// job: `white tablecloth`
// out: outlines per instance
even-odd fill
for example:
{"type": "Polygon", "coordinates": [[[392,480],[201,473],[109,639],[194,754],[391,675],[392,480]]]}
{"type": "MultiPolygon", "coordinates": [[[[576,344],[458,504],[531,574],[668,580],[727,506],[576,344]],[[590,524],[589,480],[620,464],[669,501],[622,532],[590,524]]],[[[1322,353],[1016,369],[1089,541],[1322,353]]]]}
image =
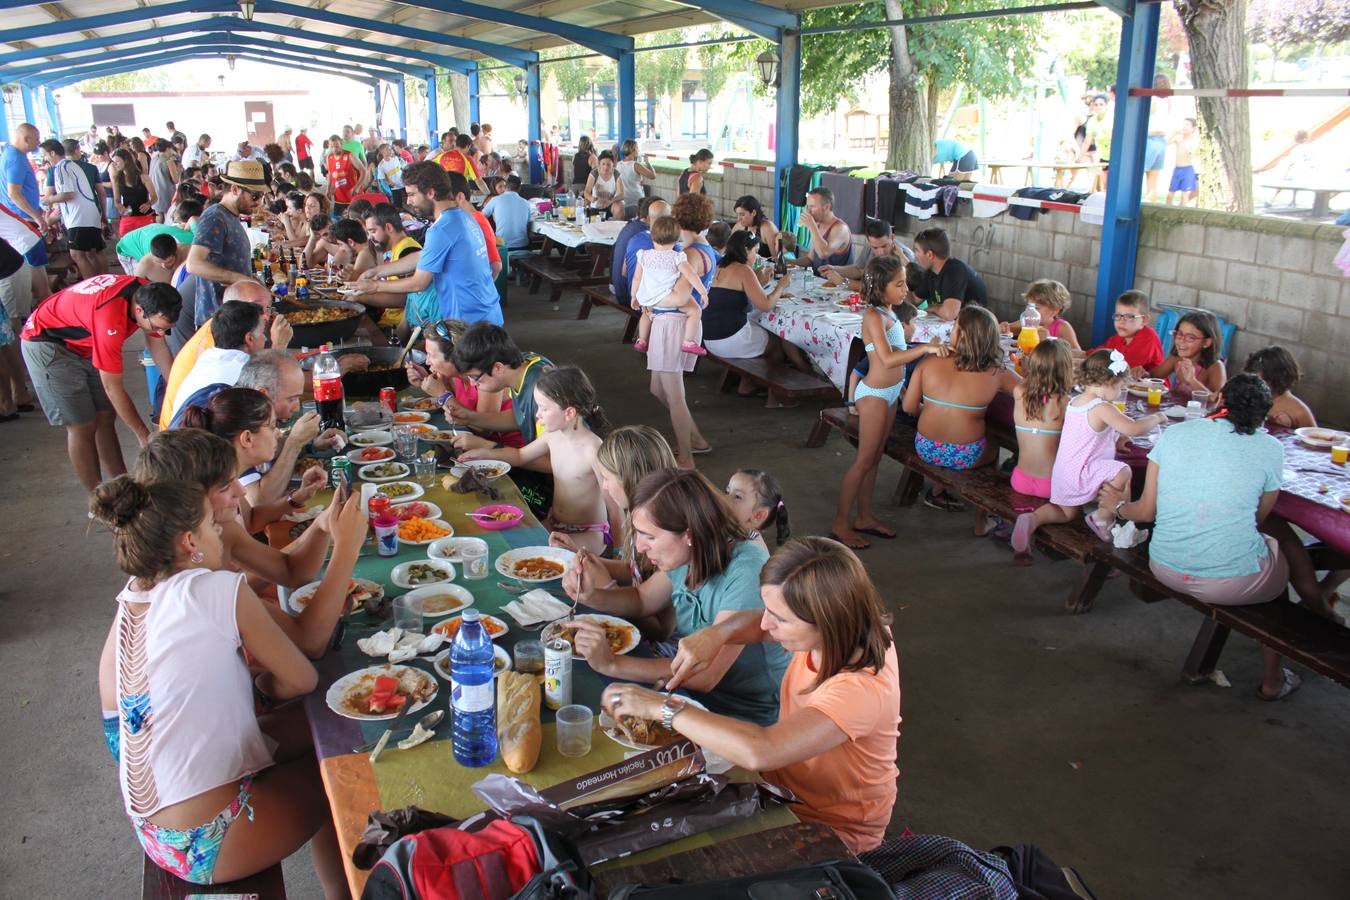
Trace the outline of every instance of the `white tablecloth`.
{"type": "Polygon", "coordinates": [[[583,227],[552,221],[540,221],[536,220],[533,225],[533,230],[538,233],[563,246],[574,248],[590,243],[614,246],[616,235],[582,231],[583,227]]]}

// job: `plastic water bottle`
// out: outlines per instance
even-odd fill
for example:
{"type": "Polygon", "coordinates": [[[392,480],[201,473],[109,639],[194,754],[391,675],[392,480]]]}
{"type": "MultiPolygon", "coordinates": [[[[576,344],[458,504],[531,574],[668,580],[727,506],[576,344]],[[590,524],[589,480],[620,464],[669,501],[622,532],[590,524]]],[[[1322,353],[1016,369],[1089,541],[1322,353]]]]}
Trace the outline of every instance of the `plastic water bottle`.
{"type": "Polygon", "coordinates": [[[497,755],[494,676],[495,665],[493,644],[480,620],[478,611],[470,607],[463,615],[461,625],[453,641],[450,653],[450,666],[452,683],[451,704],[453,715],[453,754],[457,762],[470,768],[489,765],[497,755]]]}
{"type": "Polygon", "coordinates": [[[330,428],[345,429],[344,394],[340,368],[336,359],[325,346],[322,352],[316,357],[313,367],[313,391],[320,420],[320,427],[325,430],[330,428]]]}

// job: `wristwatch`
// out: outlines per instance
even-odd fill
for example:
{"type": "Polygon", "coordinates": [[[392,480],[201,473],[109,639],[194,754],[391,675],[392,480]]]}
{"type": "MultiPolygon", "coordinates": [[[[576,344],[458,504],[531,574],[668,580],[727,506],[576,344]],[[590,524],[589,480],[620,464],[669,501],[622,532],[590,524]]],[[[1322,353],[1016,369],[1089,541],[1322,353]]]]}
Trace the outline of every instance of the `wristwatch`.
{"type": "Polygon", "coordinates": [[[1114,512],[1118,518],[1120,516],[1120,512],[1123,506],[1130,502],[1128,499],[1122,499],[1114,506],[1114,512]]]}
{"type": "Polygon", "coordinates": [[[675,717],[686,708],[687,702],[684,698],[672,695],[668,695],[664,701],[661,708],[661,721],[664,728],[673,731],[674,727],[673,721],[675,717]]]}
{"type": "Polygon", "coordinates": [[[285,499],[288,505],[293,509],[299,510],[303,508],[304,504],[294,498],[294,492],[292,491],[286,495],[285,499]]]}

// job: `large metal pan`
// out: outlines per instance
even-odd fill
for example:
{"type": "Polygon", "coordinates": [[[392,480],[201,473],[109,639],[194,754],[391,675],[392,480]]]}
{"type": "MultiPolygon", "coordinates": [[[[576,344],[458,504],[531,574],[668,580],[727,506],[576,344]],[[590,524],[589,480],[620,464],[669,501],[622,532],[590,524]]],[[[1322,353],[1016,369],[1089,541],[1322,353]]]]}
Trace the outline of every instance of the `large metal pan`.
{"type": "Polygon", "coordinates": [[[315,309],[340,309],[346,311],[348,315],[333,321],[302,325],[292,322],[293,334],[289,347],[294,348],[315,348],[323,344],[340,342],[352,336],[358,328],[366,309],[361,304],[349,301],[325,301],[311,302],[306,305],[299,305],[289,301],[278,301],[275,305],[277,312],[289,315],[297,310],[315,309]]]}
{"type": "MultiPolygon", "coordinates": [[[[342,377],[344,393],[348,399],[376,398],[383,387],[392,387],[400,391],[408,387],[406,367],[400,366],[394,369],[347,372],[342,377]]],[[[369,358],[373,368],[393,365],[404,348],[395,346],[338,347],[330,352],[341,361],[342,355],[359,354],[369,358]]],[[[425,362],[425,355],[413,349],[407,359],[421,364],[425,362]]],[[[302,367],[307,373],[312,371],[314,356],[302,361],[302,367]]]]}

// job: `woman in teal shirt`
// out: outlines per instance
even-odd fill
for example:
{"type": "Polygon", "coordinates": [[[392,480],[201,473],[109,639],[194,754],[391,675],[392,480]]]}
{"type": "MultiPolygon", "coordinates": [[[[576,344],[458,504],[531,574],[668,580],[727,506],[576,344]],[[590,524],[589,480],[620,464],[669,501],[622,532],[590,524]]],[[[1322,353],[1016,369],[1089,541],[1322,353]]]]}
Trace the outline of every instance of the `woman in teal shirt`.
{"type": "MultiPolygon", "coordinates": [[[[584,551],[578,555],[577,577],[566,582],[569,594],[581,604],[632,620],[652,616],[673,605],[677,634],[686,635],[722,621],[742,610],[763,610],[758,576],[768,557],[765,549],[753,542],[731,512],[721,492],[697,471],[673,468],[652,473],[641,481],[629,507],[636,551],[644,555],[657,570],[653,576],[632,587],[618,587],[596,557],[584,551]]],[[[686,687],[713,711],[766,725],[777,721],[780,683],[790,657],[777,643],[725,647],[708,668],[686,682],[686,687]]],[[[617,656],[610,651],[602,628],[579,619],[576,650],[596,672],[612,678],[657,684],[671,677],[671,659],[617,656]]]]}

